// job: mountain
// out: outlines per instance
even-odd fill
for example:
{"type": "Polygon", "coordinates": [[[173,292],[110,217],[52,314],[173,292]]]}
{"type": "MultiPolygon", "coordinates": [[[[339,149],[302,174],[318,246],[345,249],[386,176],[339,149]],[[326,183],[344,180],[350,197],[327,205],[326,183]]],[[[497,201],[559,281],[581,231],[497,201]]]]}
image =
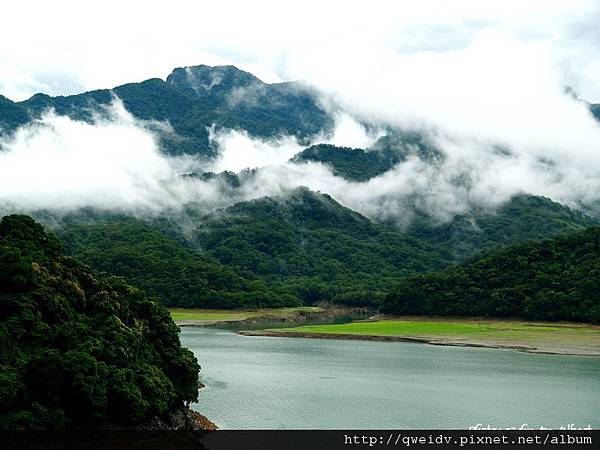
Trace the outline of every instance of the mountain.
{"type": "Polygon", "coordinates": [[[3,134],[3,132],[11,132],[20,126],[28,123],[31,119],[29,112],[26,108],[1,95],[0,96],[0,138],[3,134]]]}
{"type": "MultiPolygon", "coordinates": [[[[163,211],[160,217],[139,219],[131,216],[97,211],[90,217],[80,211],[63,217],[53,213],[35,215],[44,223],[52,227],[66,243],[67,252],[102,272],[118,274],[167,305],[213,307],[281,306],[323,300],[377,304],[387,286],[392,286],[400,276],[441,269],[503,246],[593,226],[599,222],[546,198],[519,194],[496,209],[475,208],[442,224],[420,207],[424,194],[419,192],[406,200],[414,219],[405,229],[391,223],[376,223],[340,205],[329,196],[300,189],[281,196],[248,201],[248,188],[262,169],[252,169],[236,173],[188,172],[160,182],[163,187],[186,178],[207,181],[218,194],[214,199],[193,201],[174,211],[163,211]],[[214,208],[232,205],[208,214],[214,208]]],[[[210,158],[216,155],[209,139],[209,128],[242,130],[252,136],[267,138],[283,134],[293,135],[302,142],[331,130],[334,121],[319,101],[317,93],[299,81],[269,84],[232,66],[199,66],[176,68],[164,81],[157,78],[77,95],[52,97],[40,93],[17,104],[0,96],[0,132],[9,133],[39,117],[48,108],[78,120],[90,121],[108,113],[106,108],[116,97],[143,125],[159,134],[162,151],[171,154],[194,154],[210,158]]],[[[335,175],[362,184],[392,169],[398,163],[414,157],[436,166],[445,156],[428,133],[384,129],[384,133],[367,149],[348,148],[325,144],[311,145],[293,157],[291,163],[318,162],[329,166],[335,175]]],[[[590,105],[596,115],[599,105],[590,105]]]]}
{"type": "Polygon", "coordinates": [[[383,173],[390,169],[403,159],[399,153],[389,150],[375,151],[371,151],[355,148],[338,147],[330,144],[318,144],[309,147],[294,156],[290,161],[295,163],[308,162],[317,162],[322,163],[330,167],[335,175],[340,176],[349,180],[361,182],[366,181],[383,173]]]}
{"type": "MultiPolygon", "coordinates": [[[[53,228],[64,242],[67,252],[98,270],[118,275],[170,306],[223,308],[263,306],[267,307],[288,306],[324,300],[356,304],[378,304],[385,286],[393,286],[399,278],[412,273],[443,269],[491,249],[588,227],[598,223],[577,212],[542,197],[517,196],[496,211],[477,210],[470,215],[458,217],[446,224],[436,225],[429,218],[422,219],[407,229],[376,223],[334,201],[331,197],[301,188],[283,196],[265,197],[241,203],[207,214],[190,203],[183,211],[143,220],[122,214],[84,210],[61,217],[38,213],[36,217],[53,228]]],[[[185,175],[203,179],[217,180],[233,192],[239,187],[240,179],[252,175],[252,170],[237,175],[229,172],[185,175]]]]}
{"type": "Polygon", "coordinates": [[[218,127],[244,129],[254,136],[266,138],[284,134],[297,136],[301,140],[329,130],[333,127],[333,121],[326,111],[320,106],[317,92],[300,82],[288,82],[267,84],[250,74],[231,66],[222,66],[212,67],[201,65],[175,69],[167,78],[167,83],[204,103],[210,104],[210,113],[208,118],[218,127]]]}
{"type": "MultiPolygon", "coordinates": [[[[199,65],[174,69],[165,80],[155,78],[75,95],[53,97],[39,92],[23,102],[14,102],[0,95],[0,136],[12,133],[17,127],[27,124],[49,109],[78,120],[92,120],[93,116],[106,113],[105,108],[117,97],[121,99],[126,109],[135,117],[145,122],[145,126],[159,135],[162,152],[170,154],[196,154],[212,157],[215,151],[209,140],[209,128],[244,130],[254,137],[271,138],[285,134],[294,136],[302,142],[331,131],[334,125],[333,117],[320,101],[321,94],[302,82],[265,83],[251,74],[231,66],[213,66],[199,65]],[[168,122],[172,128],[157,125],[151,121],[168,122]]],[[[396,149],[401,158],[412,152],[435,155],[436,151],[422,134],[415,132],[402,132],[387,129],[386,134],[370,150],[396,149]]],[[[365,158],[376,168],[366,169],[366,175],[353,169],[346,173],[340,168],[340,173],[363,181],[370,174],[381,174],[380,162],[370,161],[371,157],[365,158]]],[[[600,121],[600,104],[591,104],[590,111],[600,121]]],[[[384,152],[384,162],[390,157],[384,152]]],[[[395,163],[397,157],[392,157],[391,164],[395,163]]],[[[312,155],[318,159],[329,157],[312,155]]]]}
{"type": "Polygon", "coordinates": [[[600,323],[600,228],[595,227],[543,241],[533,241],[499,250],[471,263],[440,273],[415,276],[402,280],[386,298],[383,307],[384,312],[398,314],[454,315],[512,317],[540,320],[565,320],[600,323]]]}
{"type": "Polygon", "coordinates": [[[158,297],[166,306],[219,308],[292,306],[300,303],[297,298],[282,292],[275,292],[265,286],[257,286],[220,263],[209,255],[191,248],[166,224],[152,226],[132,217],[96,214],[96,219],[91,220],[74,217],[61,221],[55,231],[65,243],[66,252],[98,270],[121,276],[150,295],[158,297]]]}
{"type": "Polygon", "coordinates": [[[171,422],[174,414],[186,413],[185,403],[197,400],[198,364],[192,352],[181,347],[177,328],[164,307],[119,279],[99,274],[75,259],[64,256],[60,242],[29,217],[12,215],[3,218],[0,227],[0,430],[132,427],[171,422]]]}
{"type": "Polygon", "coordinates": [[[515,196],[495,210],[475,208],[466,214],[456,216],[448,222],[441,224],[436,224],[427,216],[416,219],[411,225],[408,231],[415,238],[422,239],[435,246],[441,246],[453,254],[456,261],[462,261],[480,252],[488,251],[503,246],[548,237],[565,232],[581,230],[599,224],[598,220],[587,216],[578,211],[555,202],[545,197],[521,194],[515,196]]]}
{"type": "Polygon", "coordinates": [[[426,161],[431,161],[443,157],[442,153],[428,139],[425,134],[417,132],[410,132],[395,130],[387,130],[387,134],[378,138],[370,148],[365,149],[341,147],[329,144],[319,144],[313,145],[296,154],[290,161],[295,163],[310,162],[318,162],[329,166],[336,175],[352,181],[363,182],[380,175],[391,169],[397,164],[404,161],[412,155],[426,161]]]}
{"type": "MultiPolygon", "coordinates": [[[[331,301],[357,305],[377,305],[382,298],[385,286],[392,286],[399,277],[411,273],[443,269],[449,262],[450,256],[421,240],[412,238],[394,228],[374,223],[365,217],[335,202],[331,197],[300,188],[285,195],[242,202],[206,215],[202,214],[191,205],[178,215],[141,219],[103,211],[83,210],[59,217],[49,212],[37,212],[36,217],[50,226],[65,243],[66,252],[88,264],[96,270],[121,276],[128,282],[140,287],[168,306],[223,308],[291,306],[322,301],[331,301]]],[[[189,176],[224,179],[235,186],[238,175],[224,173],[189,176]]]]}
{"type": "Polygon", "coordinates": [[[305,188],[299,188],[284,196],[262,198],[237,204],[210,214],[204,218],[195,233],[193,243],[247,279],[262,280],[266,283],[286,287],[297,294],[306,303],[322,300],[373,303],[382,288],[403,275],[440,268],[447,264],[448,256],[424,242],[407,236],[398,230],[373,223],[365,217],[344,207],[327,195],[313,192],[305,188]],[[351,298],[353,293],[360,298],[351,298]]]}
{"type": "Polygon", "coordinates": [[[595,118],[599,121],[600,121],[600,104],[591,104],[590,107],[590,109],[595,118]]]}
{"type": "Polygon", "coordinates": [[[31,117],[38,117],[45,111],[52,108],[59,114],[80,120],[92,120],[94,114],[103,114],[103,108],[111,103],[115,96],[121,99],[126,109],[135,117],[146,122],[146,126],[159,134],[163,152],[170,154],[198,154],[213,157],[214,151],[209,141],[209,130],[213,125],[217,129],[235,129],[247,131],[251,136],[267,138],[283,134],[290,134],[302,139],[330,130],[333,126],[333,120],[320,104],[316,92],[301,82],[291,82],[267,84],[250,74],[231,66],[193,66],[175,69],[165,81],[155,78],[138,83],[130,83],[110,89],[95,90],[76,95],[51,97],[44,94],[37,94],[25,101],[17,103],[0,97],[0,123],[7,132],[12,132],[17,126],[27,124],[31,117]],[[171,131],[149,121],[168,122],[172,127],[171,131]]]}

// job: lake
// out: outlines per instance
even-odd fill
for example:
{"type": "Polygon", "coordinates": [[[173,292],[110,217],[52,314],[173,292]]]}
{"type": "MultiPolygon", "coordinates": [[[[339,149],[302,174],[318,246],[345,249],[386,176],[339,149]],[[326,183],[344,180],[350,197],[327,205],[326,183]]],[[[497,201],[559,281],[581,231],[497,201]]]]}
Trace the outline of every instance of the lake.
{"type": "Polygon", "coordinates": [[[199,403],[192,406],[224,429],[432,429],[465,428],[478,424],[500,427],[521,426],[556,428],[565,425],[600,427],[600,357],[564,356],[522,353],[517,351],[479,348],[445,347],[408,343],[241,336],[230,330],[196,327],[182,327],[181,343],[193,351],[202,366],[200,379],[206,386],[200,393],[199,403]]]}

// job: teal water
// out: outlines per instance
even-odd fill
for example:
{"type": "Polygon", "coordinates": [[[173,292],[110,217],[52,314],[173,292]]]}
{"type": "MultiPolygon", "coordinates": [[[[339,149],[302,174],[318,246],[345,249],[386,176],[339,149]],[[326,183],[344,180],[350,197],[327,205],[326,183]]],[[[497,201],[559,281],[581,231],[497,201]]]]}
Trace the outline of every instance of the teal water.
{"type": "Polygon", "coordinates": [[[465,428],[479,423],[496,427],[522,426],[556,428],[563,425],[600,427],[600,358],[575,356],[537,355],[508,350],[432,346],[424,344],[241,336],[232,331],[197,327],[183,327],[181,335],[182,343],[193,351],[202,365],[201,380],[207,386],[200,391],[199,403],[192,406],[224,429],[376,429],[465,428]]]}

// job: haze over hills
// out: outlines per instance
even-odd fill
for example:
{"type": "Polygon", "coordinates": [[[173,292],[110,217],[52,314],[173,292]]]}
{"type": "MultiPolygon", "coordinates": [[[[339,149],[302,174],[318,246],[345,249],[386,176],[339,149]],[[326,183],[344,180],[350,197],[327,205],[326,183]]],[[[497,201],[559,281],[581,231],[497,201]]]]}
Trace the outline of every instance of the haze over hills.
{"type": "MultiPolygon", "coordinates": [[[[0,96],[0,172],[5,180],[0,198],[2,212],[28,212],[56,231],[65,242],[68,251],[96,269],[120,275],[170,305],[224,307],[294,305],[326,300],[358,305],[379,305],[386,292],[404,275],[443,269],[503,246],[583,229],[598,224],[600,198],[593,189],[597,180],[560,153],[528,154],[509,144],[458,138],[436,128],[400,126],[363,117],[343,108],[330,97],[300,82],[267,83],[232,66],[200,66],[177,68],[164,80],[158,78],[60,98],[39,94],[19,103],[0,96]]],[[[598,105],[588,106],[597,117],[598,105]]]]}
{"type": "MultiPolygon", "coordinates": [[[[143,219],[97,211],[72,214],[59,220],[39,213],[38,219],[51,223],[71,254],[98,269],[125,277],[127,281],[141,287],[168,305],[204,307],[290,306],[317,301],[332,301],[355,305],[378,305],[386,291],[404,275],[443,269],[486,250],[588,227],[598,222],[547,199],[528,196],[516,197],[492,215],[480,211],[469,217],[457,217],[452,222],[436,226],[425,220],[404,231],[390,225],[376,223],[336,202],[331,197],[300,188],[284,196],[266,197],[239,203],[206,215],[190,206],[182,216],[143,219]]],[[[232,184],[240,186],[234,174],[221,174],[232,184]]]]}
{"type": "MultiPolygon", "coordinates": [[[[0,31],[0,444],[0,448],[116,448],[203,447],[236,447],[232,433],[193,433],[218,429],[259,430],[240,447],[279,445],[265,430],[288,430],[465,429],[480,422],[495,428],[599,428],[600,350],[600,1],[471,0],[368,3],[319,1],[290,5],[268,1],[85,2],[20,0],[3,4],[0,31]]],[[[327,440],[305,445],[328,447],[327,440]]]]}
{"type": "Polygon", "coordinates": [[[110,89],[97,90],[76,95],[53,97],[43,94],[37,94],[25,101],[14,103],[4,97],[0,98],[0,123],[5,132],[10,132],[40,116],[49,109],[77,120],[93,120],[94,114],[102,114],[102,107],[109,106],[117,96],[124,106],[135,118],[145,121],[167,121],[170,127],[165,128],[154,128],[160,137],[161,149],[167,154],[193,154],[213,156],[216,149],[210,144],[209,133],[211,128],[244,130],[256,137],[269,137],[285,134],[306,138],[330,130],[333,126],[333,119],[320,105],[315,91],[300,82],[267,84],[250,74],[231,66],[212,67],[202,65],[175,69],[165,80],[154,78],[138,83],[130,83],[110,89]]]}

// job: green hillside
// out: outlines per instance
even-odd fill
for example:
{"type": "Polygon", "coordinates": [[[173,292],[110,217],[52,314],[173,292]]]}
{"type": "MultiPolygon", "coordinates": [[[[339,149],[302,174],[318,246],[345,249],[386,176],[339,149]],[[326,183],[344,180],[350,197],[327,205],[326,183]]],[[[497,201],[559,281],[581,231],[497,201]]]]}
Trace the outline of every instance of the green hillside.
{"type": "Polygon", "coordinates": [[[31,118],[27,109],[13,102],[9,99],[1,95],[0,96],[0,137],[8,134],[13,131],[18,127],[29,122],[31,118]]]}
{"type": "Polygon", "coordinates": [[[426,133],[412,132],[389,129],[384,136],[379,137],[369,149],[341,147],[329,144],[319,144],[310,146],[292,157],[291,162],[320,162],[330,167],[335,174],[352,181],[363,182],[380,175],[391,169],[397,164],[412,156],[431,162],[443,156],[439,149],[428,139],[426,133]]]}
{"type": "Polygon", "coordinates": [[[448,262],[448,256],[424,242],[409,237],[397,230],[376,224],[363,216],[340,205],[327,195],[312,192],[305,188],[299,188],[284,196],[243,202],[211,214],[204,219],[196,232],[196,245],[209,253],[221,262],[247,278],[265,280],[276,285],[284,285],[297,293],[306,302],[329,300],[370,303],[384,287],[403,275],[444,267],[448,262]]]}
{"type": "Polygon", "coordinates": [[[168,422],[170,414],[197,399],[198,364],[192,353],[179,345],[178,330],[163,305],[146,297],[139,291],[116,278],[100,275],[75,259],[64,256],[59,241],[28,216],[5,216],[0,223],[0,429],[60,429],[78,427],[131,427],[157,420],[168,422]]]}
{"type": "Polygon", "coordinates": [[[157,231],[141,221],[130,217],[113,218],[90,221],[65,221],[56,231],[66,244],[66,251],[98,270],[124,277],[129,282],[141,288],[150,295],[158,297],[166,306],[218,308],[292,306],[299,303],[297,298],[245,279],[207,254],[195,250],[185,245],[180,237],[176,239],[157,231]]]}
{"type": "Polygon", "coordinates": [[[414,221],[409,230],[412,236],[426,241],[435,246],[441,246],[453,254],[456,261],[462,261],[482,252],[525,241],[539,239],[571,231],[581,230],[598,224],[597,220],[584,215],[580,212],[543,197],[522,194],[515,196],[495,210],[475,208],[468,214],[456,216],[449,222],[439,225],[432,224],[431,219],[427,217],[414,221]]]}
{"type": "Polygon", "coordinates": [[[600,228],[594,227],[581,231],[545,240],[520,244],[496,251],[474,262],[439,273],[409,277],[401,281],[385,299],[383,311],[395,314],[453,315],[512,317],[541,320],[567,320],[599,323],[600,319],[600,228]]]}
{"type": "Polygon", "coordinates": [[[294,156],[291,161],[296,163],[305,162],[319,162],[331,167],[333,173],[344,178],[355,181],[366,181],[383,173],[390,169],[404,158],[400,154],[391,150],[369,151],[361,149],[339,147],[328,144],[320,144],[311,146],[294,156]]]}
{"type": "MultiPolygon", "coordinates": [[[[331,197],[300,188],[284,196],[242,202],[207,215],[190,205],[179,215],[169,215],[145,221],[128,216],[99,212],[81,211],[60,219],[38,213],[38,219],[51,225],[65,243],[68,252],[98,270],[118,275],[170,306],[213,308],[292,306],[324,300],[352,304],[378,305],[386,291],[392,288],[401,277],[415,273],[440,270],[491,249],[588,227],[597,222],[568,208],[541,197],[517,196],[496,212],[476,211],[473,217],[460,217],[447,224],[432,226],[425,221],[407,231],[374,222],[336,202],[331,197]],[[189,230],[183,233],[180,223],[186,223],[189,230]]],[[[221,179],[224,190],[239,187],[239,175],[224,173],[189,176],[221,179]]]]}

